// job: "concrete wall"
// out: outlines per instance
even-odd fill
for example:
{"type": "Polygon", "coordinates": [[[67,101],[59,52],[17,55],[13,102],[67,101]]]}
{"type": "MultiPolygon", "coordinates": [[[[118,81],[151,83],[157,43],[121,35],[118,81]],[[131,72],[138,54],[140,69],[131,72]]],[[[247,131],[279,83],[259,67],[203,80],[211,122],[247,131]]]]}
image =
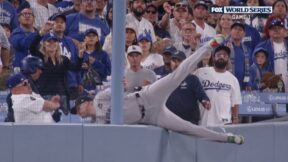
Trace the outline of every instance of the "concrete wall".
{"type": "MultiPolygon", "coordinates": [[[[29,125],[25,125],[6,123],[0,123],[0,162],[233,162],[253,162],[257,161],[266,162],[288,162],[288,156],[287,152],[288,148],[288,122],[281,123],[270,123],[230,126],[223,127],[226,131],[245,135],[246,143],[240,146],[232,144],[217,143],[195,138],[164,130],[157,127],[145,126],[138,125],[134,126],[123,126],[101,125],[81,124],[29,125]]],[[[223,128],[213,128],[214,130],[223,132],[223,128]]]]}

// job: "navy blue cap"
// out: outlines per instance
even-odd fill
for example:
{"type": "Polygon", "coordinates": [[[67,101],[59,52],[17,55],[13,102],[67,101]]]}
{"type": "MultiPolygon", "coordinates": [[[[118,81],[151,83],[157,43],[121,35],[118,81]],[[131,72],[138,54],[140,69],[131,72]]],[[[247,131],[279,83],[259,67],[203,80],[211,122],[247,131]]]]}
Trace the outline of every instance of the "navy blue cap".
{"type": "Polygon", "coordinates": [[[27,79],[23,74],[19,73],[17,74],[16,74],[10,77],[7,82],[7,87],[11,89],[15,87],[15,86],[19,84],[23,81],[27,79]]]}
{"type": "Polygon", "coordinates": [[[201,0],[199,1],[195,4],[194,9],[198,7],[199,6],[204,6],[207,11],[209,7],[208,6],[206,2],[202,0],[201,0]]]}
{"type": "Polygon", "coordinates": [[[243,23],[239,21],[237,21],[233,23],[231,27],[231,29],[237,26],[241,27],[245,32],[245,27],[243,23]]]}
{"type": "Polygon", "coordinates": [[[77,114],[77,108],[83,103],[87,101],[93,101],[93,98],[90,97],[86,95],[82,96],[81,96],[76,99],[75,104],[75,105],[70,111],[71,114],[77,114]]]}
{"type": "Polygon", "coordinates": [[[177,52],[177,49],[175,47],[171,45],[172,46],[168,46],[164,48],[163,54],[166,53],[168,53],[172,55],[176,52],[177,52]]]}
{"type": "Polygon", "coordinates": [[[64,14],[60,13],[57,13],[49,17],[50,22],[51,21],[55,21],[57,17],[58,19],[58,17],[61,18],[66,22],[66,16],[64,14]]]}
{"type": "Polygon", "coordinates": [[[45,41],[54,40],[59,42],[59,40],[55,34],[52,32],[48,32],[50,33],[45,34],[42,39],[42,41],[45,41]]]}
{"type": "Polygon", "coordinates": [[[270,29],[275,26],[283,27],[284,29],[284,23],[281,19],[275,18],[277,19],[272,20],[269,26],[269,30],[270,29]]]}
{"type": "Polygon", "coordinates": [[[269,55],[269,54],[267,50],[264,48],[260,47],[256,49],[255,48],[254,53],[255,57],[259,52],[263,52],[265,55],[267,59],[269,55]]]}
{"type": "Polygon", "coordinates": [[[152,42],[152,39],[150,34],[147,33],[143,33],[139,35],[137,41],[138,39],[138,43],[139,42],[143,40],[147,40],[148,42],[152,42]]]}
{"type": "Polygon", "coordinates": [[[218,46],[214,49],[213,54],[215,57],[215,54],[221,50],[222,50],[226,51],[229,56],[230,56],[231,51],[229,47],[224,45],[220,45],[218,46]]]}
{"type": "Polygon", "coordinates": [[[88,29],[84,32],[84,36],[86,36],[91,33],[93,33],[98,36],[98,34],[97,30],[93,29],[94,28],[90,28],[88,29]]]}
{"type": "Polygon", "coordinates": [[[174,58],[175,59],[180,59],[178,60],[182,61],[186,59],[186,57],[185,53],[181,51],[178,51],[174,53],[173,52],[172,59],[174,58]]]}

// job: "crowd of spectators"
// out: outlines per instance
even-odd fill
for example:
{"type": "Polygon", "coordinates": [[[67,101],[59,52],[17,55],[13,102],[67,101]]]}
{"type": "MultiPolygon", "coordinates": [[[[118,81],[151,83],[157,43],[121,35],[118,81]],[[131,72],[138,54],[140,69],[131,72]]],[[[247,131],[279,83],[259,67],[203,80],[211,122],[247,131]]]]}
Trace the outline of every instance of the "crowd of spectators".
{"type": "MultiPolygon", "coordinates": [[[[218,34],[225,36],[224,47],[219,50],[227,54],[228,61],[224,68],[225,75],[216,74],[211,80],[215,81],[216,89],[214,93],[207,84],[208,80],[205,75],[210,74],[209,78],[219,71],[212,69],[217,69],[216,56],[211,55],[199,62],[197,68],[187,70],[191,71],[191,75],[187,77],[169,98],[167,103],[167,107],[182,118],[196,124],[207,126],[219,124],[216,120],[221,120],[221,124],[238,123],[238,110],[241,99],[238,95],[238,88],[235,84],[239,85],[239,91],[250,91],[288,92],[288,31],[288,9],[286,0],[126,0],[127,4],[125,48],[124,87],[127,92],[137,91],[146,85],[150,84],[174,71],[183,60],[218,34]],[[272,14],[247,14],[241,17],[230,14],[211,14],[209,11],[212,6],[273,6],[272,14]],[[218,92],[223,85],[232,88],[230,96],[219,96],[218,92]],[[212,123],[207,112],[200,113],[202,109],[214,114],[212,123]],[[217,103],[227,101],[221,97],[228,97],[232,101],[225,104],[217,103]],[[227,81],[232,80],[230,85],[227,81]]],[[[73,101],[83,94],[93,96],[100,90],[98,85],[102,85],[110,79],[111,74],[112,42],[112,26],[113,12],[113,1],[105,0],[23,0],[18,1],[6,0],[0,0],[0,65],[1,81],[9,86],[0,85],[1,90],[10,89],[11,93],[7,97],[9,112],[6,121],[29,121],[19,117],[19,110],[24,101],[29,100],[26,95],[22,100],[16,99],[15,95],[28,92],[32,89],[25,89],[26,83],[33,88],[33,99],[44,105],[42,110],[38,106],[34,111],[45,115],[50,114],[54,120],[45,120],[51,122],[58,122],[60,113],[67,115],[72,107],[73,101]],[[36,68],[25,73],[27,62],[31,58],[37,61],[36,68]],[[12,75],[18,75],[10,80],[6,79],[12,75]],[[13,109],[17,111],[15,120],[13,109]],[[56,109],[57,105],[60,110],[56,109]]]]}

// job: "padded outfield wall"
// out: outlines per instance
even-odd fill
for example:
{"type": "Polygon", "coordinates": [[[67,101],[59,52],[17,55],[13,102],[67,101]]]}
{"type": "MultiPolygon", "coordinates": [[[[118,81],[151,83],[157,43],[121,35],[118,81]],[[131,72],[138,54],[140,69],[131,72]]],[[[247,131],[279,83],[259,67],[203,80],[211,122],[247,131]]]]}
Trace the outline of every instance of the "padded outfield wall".
{"type": "MultiPolygon", "coordinates": [[[[0,128],[0,161],[3,162],[288,162],[288,122],[276,123],[251,124],[235,126],[226,126],[224,131],[242,134],[245,136],[246,143],[240,146],[232,144],[226,144],[206,141],[201,139],[193,138],[173,132],[168,132],[164,130],[156,127],[136,125],[138,126],[121,126],[80,124],[30,125],[26,125],[6,123],[1,123],[0,128]]],[[[223,131],[223,128],[212,128],[218,131],[223,131]]]]}

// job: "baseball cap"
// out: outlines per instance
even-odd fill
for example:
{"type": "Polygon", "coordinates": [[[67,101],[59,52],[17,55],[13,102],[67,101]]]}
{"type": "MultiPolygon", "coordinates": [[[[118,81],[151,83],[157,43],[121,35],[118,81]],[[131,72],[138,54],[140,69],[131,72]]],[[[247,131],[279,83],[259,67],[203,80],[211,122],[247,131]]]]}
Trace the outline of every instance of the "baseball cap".
{"type": "Polygon", "coordinates": [[[231,51],[229,47],[224,45],[220,45],[218,46],[214,49],[213,54],[215,57],[215,54],[221,50],[223,50],[227,52],[230,57],[230,55],[231,51]]]}
{"type": "Polygon", "coordinates": [[[93,33],[98,36],[98,34],[97,30],[93,29],[94,28],[90,28],[88,29],[84,32],[84,36],[86,36],[91,33],[93,33]]]}
{"type": "Polygon", "coordinates": [[[162,54],[166,53],[170,53],[168,54],[173,55],[176,51],[177,53],[177,49],[173,46],[172,45],[170,46],[165,47],[162,53],[162,54]]]}
{"type": "Polygon", "coordinates": [[[7,82],[7,87],[11,89],[15,87],[15,86],[19,84],[23,81],[27,79],[23,74],[19,73],[17,74],[16,74],[10,77],[7,82]]]}
{"type": "Polygon", "coordinates": [[[186,57],[185,53],[181,51],[178,51],[172,54],[172,60],[173,58],[176,59],[180,59],[178,60],[182,61],[186,59],[186,57]]]}
{"type": "Polygon", "coordinates": [[[42,39],[42,41],[47,41],[52,40],[59,41],[59,40],[56,35],[52,32],[48,32],[50,33],[45,34],[42,39]]]}
{"type": "Polygon", "coordinates": [[[142,54],[143,52],[140,46],[136,45],[131,45],[133,46],[129,46],[127,51],[127,55],[129,55],[131,53],[137,53],[142,54]]]}
{"type": "Polygon", "coordinates": [[[281,19],[275,18],[277,19],[272,20],[269,26],[269,30],[270,29],[275,26],[283,27],[284,29],[284,23],[281,19]]]}
{"type": "Polygon", "coordinates": [[[57,13],[55,14],[50,17],[49,18],[50,21],[55,21],[57,17],[58,19],[58,17],[61,18],[66,22],[66,16],[64,14],[60,13],[57,13]]]}
{"type": "Polygon", "coordinates": [[[77,108],[83,103],[87,101],[93,101],[93,98],[90,97],[86,95],[85,96],[81,96],[76,99],[75,104],[75,105],[70,111],[71,114],[77,114],[77,108]]]}
{"type": "Polygon", "coordinates": [[[231,27],[231,29],[237,26],[241,27],[245,32],[245,27],[243,23],[239,21],[237,21],[233,23],[231,27]]]}
{"type": "Polygon", "coordinates": [[[143,33],[139,35],[137,41],[138,39],[138,43],[139,42],[143,40],[147,40],[148,42],[152,42],[152,39],[150,34],[147,33],[143,33]]]}
{"type": "Polygon", "coordinates": [[[208,6],[206,2],[202,0],[199,1],[195,4],[194,9],[198,7],[199,6],[203,6],[207,9],[205,10],[208,10],[208,6]]]}
{"type": "Polygon", "coordinates": [[[132,29],[137,35],[137,28],[135,27],[136,26],[131,23],[127,24],[126,25],[126,29],[132,29]]]}

